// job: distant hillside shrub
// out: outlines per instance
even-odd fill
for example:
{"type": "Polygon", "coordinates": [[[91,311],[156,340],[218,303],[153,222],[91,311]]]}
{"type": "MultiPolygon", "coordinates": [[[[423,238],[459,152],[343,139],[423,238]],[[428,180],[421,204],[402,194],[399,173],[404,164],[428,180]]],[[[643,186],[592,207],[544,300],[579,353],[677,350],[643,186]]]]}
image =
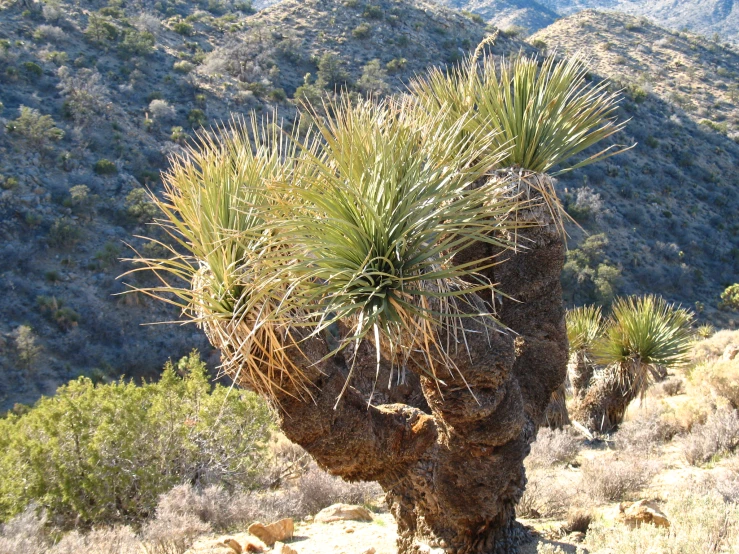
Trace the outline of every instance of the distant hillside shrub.
{"type": "Polygon", "coordinates": [[[194,27],[188,23],[183,21],[179,21],[173,25],[173,29],[175,32],[184,36],[191,36],[194,32],[194,27]]]}
{"type": "Polygon", "coordinates": [[[111,175],[117,173],[117,168],[113,162],[109,160],[105,159],[100,159],[94,164],[93,168],[95,172],[100,175],[111,175]]]}
{"type": "Polygon", "coordinates": [[[16,119],[9,122],[6,126],[7,131],[13,133],[22,138],[30,145],[37,148],[42,148],[47,146],[49,142],[61,140],[64,135],[64,131],[56,126],[53,118],[49,115],[42,115],[38,110],[23,106],[19,106],[20,116],[16,119]]]}
{"type": "Polygon", "coordinates": [[[0,421],[0,519],[6,520],[21,512],[32,502],[47,511],[51,520],[63,527],[119,522],[137,522],[153,515],[159,496],[178,484],[187,483],[197,486],[216,484],[233,487],[250,487],[255,484],[271,427],[271,417],[267,405],[254,394],[211,385],[204,365],[195,352],[176,364],[168,363],[159,382],[140,385],[124,381],[95,385],[89,378],[80,378],[59,388],[55,396],[41,399],[31,410],[20,416],[10,415],[0,421]]]}
{"type": "Polygon", "coordinates": [[[720,307],[731,310],[739,310],[739,283],[735,283],[727,287],[721,295],[720,307]]]}

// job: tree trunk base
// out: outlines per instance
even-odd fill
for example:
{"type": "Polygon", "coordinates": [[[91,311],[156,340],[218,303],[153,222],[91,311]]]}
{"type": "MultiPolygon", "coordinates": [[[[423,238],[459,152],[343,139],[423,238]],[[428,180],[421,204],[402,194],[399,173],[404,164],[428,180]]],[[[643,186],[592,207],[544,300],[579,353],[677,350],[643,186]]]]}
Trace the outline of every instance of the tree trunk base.
{"type": "MultiPolygon", "coordinates": [[[[420,529],[417,523],[413,528],[404,526],[404,520],[395,515],[398,522],[398,554],[518,554],[520,545],[529,543],[533,538],[527,527],[510,517],[504,521],[492,521],[475,530],[457,530],[456,536],[446,538],[438,537],[428,529],[420,529]]],[[[455,534],[452,530],[451,535],[455,534]]]]}

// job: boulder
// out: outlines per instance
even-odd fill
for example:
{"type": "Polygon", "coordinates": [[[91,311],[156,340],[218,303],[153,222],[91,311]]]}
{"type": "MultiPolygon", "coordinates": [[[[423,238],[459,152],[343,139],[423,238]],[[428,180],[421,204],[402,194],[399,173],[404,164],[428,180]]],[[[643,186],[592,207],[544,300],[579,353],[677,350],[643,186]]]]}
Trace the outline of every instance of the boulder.
{"type": "Polygon", "coordinates": [[[370,522],[373,520],[371,512],[362,506],[345,504],[335,504],[322,510],[315,516],[314,521],[322,523],[328,523],[336,521],[363,521],[370,522]]]}
{"type": "Polygon", "coordinates": [[[292,538],[294,531],[294,523],[292,518],[286,518],[267,525],[257,522],[248,527],[248,532],[259,539],[268,546],[272,546],[277,542],[292,538]]]}
{"type": "Polygon", "coordinates": [[[657,506],[653,501],[641,500],[633,503],[621,503],[619,507],[620,514],[618,519],[630,527],[637,527],[646,523],[654,525],[658,527],[670,527],[670,523],[667,517],[657,506]]]}

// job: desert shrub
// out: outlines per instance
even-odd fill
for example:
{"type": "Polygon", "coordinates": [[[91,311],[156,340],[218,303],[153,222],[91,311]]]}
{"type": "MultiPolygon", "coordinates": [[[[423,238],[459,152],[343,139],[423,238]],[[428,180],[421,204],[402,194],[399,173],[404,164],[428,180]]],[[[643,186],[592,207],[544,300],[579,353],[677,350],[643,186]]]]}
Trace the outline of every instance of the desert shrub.
{"type": "Polygon", "coordinates": [[[660,383],[659,388],[664,395],[669,396],[675,396],[680,394],[684,392],[684,383],[683,379],[677,377],[668,379],[660,383]]]}
{"type": "Polygon", "coordinates": [[[363,68],[363,72],[357,84],[360,90],[367,96],[378,97],[382,96],[390,92],[390,87],[386,81],[387,77],[387,72],[382,67],[379,60],[375,59],[367,63],[363,68]]]}
{"type": "Polygon", "coordinates": [[[31,411],[19,417],[11,416],[0,421],[0,515],[4,520],[23,511],[29,503],[36,501],[61,525],[140,521],[153,514],[159,495],[179,483],[190,482],[202,486],[215,483],[228,483],[232,486],[250,487],[256,485],[271,424],[270,412],[264,402],[251,393],[211,385],[204,365],[195,352],[175,365],[168,363],[159,382],[136,385],[122,380],[116,383],[95,385],[84,376],[61,387],[53,397],[41,399],[31,411]]]}
{"type": "Polygon", "coordinates": [[[317,77],[323,86],[332,90],[346,85],[348,81],[349,76],[345,69],[345,64],[338,56],[329,52],[325,52],[318,61],[318,68],[317,77]]]}
{"type": "Polygon", "coordinates": [[[567,512],[575,493],[574,488],[566,479],[562,479],[561,473],[549,470],[536,470],[527,472],[527,483],[523,494],[516,507],[516,517],[530,518],[553,517],[564,517],[567,512]]]}
{"type": "Polygon", "coordinates": [[[158,214],[158,209],[151,200],[146,190],[140,187],[132,190],[126,197],[125,204],[128,216],[140,222],[148,222],[158,214]]]}
{"type": "Polygon", "coordinates": [[[190,62],[186,60],[182,60],[174,62],[173,67],[173,71],[180,73],[186,74],[192,71],[195,66],[190,62]]]}
{"type": "Polygon", "coordinates": [[[725,455],[735,450],[739,445],[739,414],[736,410],[723,408],[717,410],[709,416],[705,423],[694,426],[690,434],[683,439],[682,450],[687,461],[693,465],[699,465],[707,462],[719,456],[725,455]]]}
{"type": "Polygon", "coordinates": [[[739,310],[739,282],[729,286],[722,292],[721,297],[720,307],[727,309],[734,310],[739,310]]]}
{"type": "Polygon", "coordinates": [[[183,554],[197,537],[211,531],[211,526],[189,510],[178,510],[165,502],[163,506],[161,501],[156,510],[156,517],[148,521],[142,528],[142,537],[146,546],[147,554],[183,554]]]}
{"type": "Polygon", "coordinates": [[[345,481],[339,477],[333,476],[320,469],[315,462],[311,462],[307,470],[300,478],[296,485],[300,495],[300,510],[305,514],[313,514],[334,503],[369,504],[379,495],[383,494],[379,484],[372,482],[358,482],[352,483],[345,481]]]}
{"type": "Polygon", "coordinates": [[[27,325],[20,325],[13,333],[14,340],[17,358],[22,367],[29,370],[33,365],[41,351],[41,347],[37,342],[37,336],[31,327],[27,325]]]}
{"type": "Polygon", "coordinates": [[[88,24],[84,33],[87,40],[96,44],[105,46],[108,43],[114,41],[118,38],[119,32],[118,28],[113,24],[97,14],[91,13],[88,19],[88,24]]]}
{"type": "Polygon", "coordinates": [[[93,169],[96,174],[101,175],[111,175],[116,174],[118,170],[114,162],[106,159],[100,159],[94,164],[93,169]]]}
{"type": "Polygon", "coordinates": [[[641,410],[636,418],[623,423],[613,437],[617,448],[635,453],[647,454],[655,452],[663,444],[670,441],[681,430],[672,416],[666,413],[663,409],[654,408],[641,410]]]}
{"type": "Polygon", "coordinates": [[[56,324],[61,331],[68,331],[77,326],[81,316],[73,309],[64,305],[63,301],[59,300],[55,297],[41,296],[37,296],[37,303],[42,313],[52,322],[56,324]]]}
{"type": "Polygon", "coordinates": [[[174,24],[172,28],[175,32],[184,36],[190,36],[194,34],[194,27],[188,23],[183,21],[181,21],[174,24]]]}
{"type": "Polygon", "coordinates": [[[577,507],[573,507],[568,510],[567,519],[564,529],[567,533],[579,532],[586,533],[593,520],[593,515],[591,511],[577,507]]]}
{"type": "Polygon", "coordinates": [[[369,23],[361,23],[356,27],[352,30],[352,34],[355,38],[360,39],[366,39],[371,35],[372,27],[369,23]]]}
{"type": "Polygon", "coordinates": [[[47,554],[48,536],[46,529],[46,516],[43,512],[39,514],[37,507],[33,505],[0,526],[0,552],[10,554],[47,554]]]}
{"type": "Polygon", "coordinates": [[[588,496],[598,501],[615,502],[624,500],[629,496],[639,491],[647,485],[655,473],[655,466],[640,459],[628,457],[621,458],[613,457],[606,459],[589,460],[582,464],[582,481],[584,490],[588,496]]]}
{"type": "Polygon", "coordinates": [[[187,121],[193,128],[198,127],[204,126],[207,121],[207,118],[204,111],[200,109],[196,108],[190,110],[187,115],[187,121]]]}
{"type": "Polygon", "coordinates": [[[161,120],[172,118],[176,112],[174,108],[166,100],[160,99],[153,99],[148,106],[148,112],[154,119],[161,120]]]}
{"type": "Polygon", "coordinates": [[[51,225],[47,239],[48,245],[55,248],[64,249],[69,249],[79,242],[82,237],[82,231],[77,223],[73,219],[66,217],[59,217],[51,225]]]}
{"type": "Polygon", "coordinates": [[[396,73],[401,71],[405,69],[407,65],[407,58],[395,58],[386,64],[386,68],[389,73],[396,73]]]}
{"type": "Polygon", "coordinates": [[[556,465],[562,465],[570,463],[574,461],[578,454],[581,446],[581,441],[566,430],[557,429],[553,430],[545,427],[539,429],[535,442],[531,446],[531,452],[527,458],[526,461],[528,467],[548,467],[556,465]]]}
{"type": "Polygon", "coordinates": [[[43,40],[55,42],[59,42],[65,40],[66,36],[65,32],[61,28],[50,25],[39,25],[33,33],[34,40],[43,40]]]}
{"type": "Polygon", "coordinates": [[[719,359],[706,362],[694,368],[691,374],[691,378],[695,383],[699,384],[703,391],[713,396],[722,398],[728,402],[733,408],[739,409],[739,355],[731,359],[719,359]]]}
{"type": "Polygon", "coordinates": [[[154,50],[156,40],[154,34],[148,31],[138,31],[134,29],[129,29],[124,32],[123,40],[119,43],[118,48],[119,53],[125,57],[136,56],[145,56],[151,54],[154,50]]]}
{"type": "Polygon", "coordinates": [[[670,496],[664,508],[665,513],[669,514],[671,524],[669,529],[648,525],[644,525],[632,528],[616,522],[603,519],[592,522],[587,534],[586,545],[590,552],[607,552],[611,554],[642,554],[649,552],[691,554],[704,554],[710,552],[736,552],[735,548],[739,541],[739,505],[735,503],[726,503],[717,492],[686,491],[670,496]]]}
{"type": "Polygon", "coordinates": [[[135,532],[128,526],[116,526],[114,527],[104,527],[92,529],[89,533],[82,533],[75,530],[63,536],[60,541],[48,550],[47,554],[142,554],[142,544],[135,532]]]}
{"type": "Polygon", "coordinates": [[[61,140],[64,136],[64,131],[56,127],[54,120],[50,115],[43,115],[37,110],[21,105],[19,109],[20,113],[18,118],[9,122],[6,127],[8,131],[20,137],[33,147],[40,149],[46,147],[49,142],[61,140]]]}
{"type": "Polygon", "coordinates": [[[697,342],[694,346],[691,352],[691,359],[696,365],[704,361],[721,357],[727,346],[732,345],[739,346],[739,330],[723,330],[714,334],[708,339],[697,342]]]}
{"type": "Polygon", "coordinates": [[[602,304],[607,304],[616,296],[621,284],[621,270],[606,256],[605,249],[608,245],[608,238],[603,234],[589,236],[578,248],[568,249],[566,261],[562,273],[562,282],[565,300],[571,303],[579,304],[596,302],[602,304]]]}
{"type": "Polygon", "coordinates": [[[71,117],[78,125],[85,126],[93,122],[111,106],[108,91],[102,80],[101,76],[96,70],[83,68],[75,72],[68,67],[62,65],[57,72],[60,82],[57,86],[64,98],[64,109],[66,117],[71,117]]]}

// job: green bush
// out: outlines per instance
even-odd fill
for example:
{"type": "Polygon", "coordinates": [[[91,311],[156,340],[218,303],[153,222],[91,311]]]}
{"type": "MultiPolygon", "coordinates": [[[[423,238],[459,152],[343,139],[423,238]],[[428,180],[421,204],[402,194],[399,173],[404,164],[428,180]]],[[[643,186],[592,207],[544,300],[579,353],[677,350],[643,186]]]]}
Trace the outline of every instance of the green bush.
{"type": "Polygon", "coordinates": [[[118,47],[119,51],[124,57],[137,56],[145,56],[153,53],[155,42],[155,38],[153,34],[147,31],[141,32],[132,29],[126,31],[123,40],[118,47]]]}
{"type": "Polygon", "coordinates": [[[182,21],[174,24],[173,29],[175,32],[184,36],[190,36],[194,34],[194,27],[186,22],[182,21]]]}
{"type": "Polygon", "coordinates": [[[147,222],[156,216],[159,212],[155,205],[150,199],[146,190],[142,188],[136,188],[129,193],[126,198],[125,203],[128,215],[133,218],[141,222],[147,222]]]}
{"type": "Polygon", "coordinates": [[[721,299],[720,306],[723,309],[735,310],[739,310],[739,283],[735,283],[727,287],[721,295],[721,299]]]}
{"type": "Polygon", "coordinates": [[[249,487],[255,485],[271,426],[271,416],[266,404],[252,393],[211,385],[204,365],[195,352],[175,365],[168,363],[159,382],[139,385],[123,381],[95,385],[90,379],[82,377],[59,388],[55,396],[42,399],[25,415],[10,415],[0,421],[0,519],[5,520],[21,512],[32,502],[44,509],[62,527],[120,522],[137,522],[153,514],[159,496],[181,482],[204,486],[213,482],[229,486],[249,487]]]}
{"type": "Polygon", "coordinates": [[[371,33],[372,27],[367,23],[362,23],[352,30],[352,34],[355,38],[360,39],[365,39],[369,37],[371,33]]]}
{"type": "Polygon", "coordinates": [[[105,159],[100,159],[93,165],[94,172],[100,175],[109,175],[116,174],[118,170],[114,163],[109,160],[105,159]]]}
{"type": "Polygon", "coordinates": [[[203,110],[195,108],[189,111],[187,117],[188,123],[193,127],[199,127],[203,126],[207,122],[207,118],[203,110]]]}
{"type": "Polygon", "coordinates": [[[22,63],[22,68],[28,77],[33,79],[37,79],[41,77],[43,73],[41,66],[34,62],[29,62],[22,63]]]}
{"type": "Polygon", "coordinates": [[[24,106],[20,106],[20,116],[6,125],[8,131],[21,137],[32,146],[40,149],[46,147],[50,141],[57,141],[62,139],[64,135],[64,131],[56,127],[54,120],[50,115],[43,115],[37,110],[24,106]]]}
{"type": "Polygon", "coordinates": [[[47,240],[49,246],[62,249],[68,249],[75,245],[82,238],[82,232],[79,226],[73,219],[66,217],[60,217],[54,221],[50,228],[47,240]]]}

